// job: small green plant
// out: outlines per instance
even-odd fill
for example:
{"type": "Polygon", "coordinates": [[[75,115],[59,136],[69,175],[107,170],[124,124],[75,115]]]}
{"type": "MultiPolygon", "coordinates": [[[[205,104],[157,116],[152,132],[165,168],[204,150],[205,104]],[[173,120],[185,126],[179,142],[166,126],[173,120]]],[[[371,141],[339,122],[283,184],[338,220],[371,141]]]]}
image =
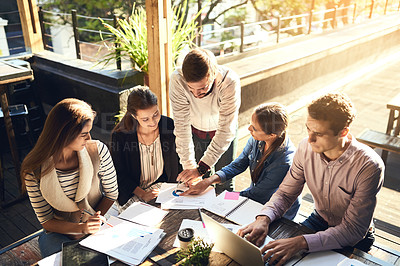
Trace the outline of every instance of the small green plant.
{"type": "MultiPolygon", "coordinates": [[[[148,59],[146,11],[142,5],[136,8],[134,4],[131,16],[125,19],[119,19],[117,27],[107,23],[100,19],[106,29],[112,34],[114,41],[107,42],[103,43],[109,52],[97,63],[107,65],[117,59],[128,58],[132,63],[133,68],[148,74],[148,59]]],[[[171,13],[172,18],[169,26],[172,30],[172,37],[171,41],[172,53],[172,59],[174,66],[180,54],[185,47],[191,47],[195,46],[193,41],[199,28],[197,25],[197,19],[204,8],[192,17],[186,21],[185,16],[181,14],[187,10],[188,0],[179,5],[174,8],[171,13]]],[[[104,40],[102,33],[101,35],[102,40],[104,40]]]]}
{"type": "Polygon", "coordinates": [[[199,266],[208,264],[210,254],[212,249],[214,245],[213,243],[209,244],[202,239],[197,237],[193,239],[192,239],[188,245],[188,247],[179,251],[177,255],[177,261],[179,261],[183,260],[181,264],[182,265],[195,265],[199,266]]]}

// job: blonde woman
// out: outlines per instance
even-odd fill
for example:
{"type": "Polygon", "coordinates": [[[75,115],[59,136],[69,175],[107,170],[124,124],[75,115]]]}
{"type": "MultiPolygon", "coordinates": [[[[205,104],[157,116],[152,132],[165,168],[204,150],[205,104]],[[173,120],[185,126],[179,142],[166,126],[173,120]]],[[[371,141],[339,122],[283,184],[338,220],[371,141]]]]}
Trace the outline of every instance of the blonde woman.
{"type": "Polygon", "coordinates": [[[100,215],[106,213],[118,196],[118,189],[116,176],[113,163],[107,147],[102,142],[91,140],[90,132],[92,128],[95,113],[87,103],[77,99],[65,99],[54,106],[47,118],[42,132],[36,145],[23,161],[21,168],[21,174],[33,208],[39,220],[46,232],[39,237],[39,245],[42,256],[46,257],[61,250],[63,242],[70,241],[98,231],[104,218],[100,215]]]}

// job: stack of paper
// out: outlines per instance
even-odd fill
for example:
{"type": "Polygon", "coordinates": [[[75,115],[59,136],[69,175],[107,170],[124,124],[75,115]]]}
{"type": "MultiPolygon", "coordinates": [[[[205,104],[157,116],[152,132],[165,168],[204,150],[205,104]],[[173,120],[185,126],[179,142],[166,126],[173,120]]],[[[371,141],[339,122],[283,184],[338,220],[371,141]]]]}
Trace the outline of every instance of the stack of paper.
{"type": "Polygon", "coordinates": [[[147,226],[154,227],[162,221],[164,217],[168,214],[168,211],[162,210],[161,209],[142,202],[135,202],[126,209],[126,210],[121,213],[118,217],[122,219],[132,221],[132,222],[147,226]]]}
{"type": "Polygon", "coordinates": [[[116,217],[112,217],[107,221],[114,226],[106,229],[107,230],[102,230],[88,237],[80,242],[81,245],[98,251],[106,254],[114,258],[130,265],[136,265],[142,263],[145,259],[158,244],[164,235],[165,235],[162,229],[158,229],[145,226],[122,220],[116,217]]]}
{"type": "Polygon", "coordinates": [[[161,203],[161,209],[190,209],[203,208],[207,204],[212,201],[216,198],[215,194],[215,190],[213,187],[209,187],[206,191],[199,195],[179,196],[179,194],[188,189],[182,182],[178,187],[176,183],[162,183],[159,194],[156,200],[156,203],[161,203]]]}

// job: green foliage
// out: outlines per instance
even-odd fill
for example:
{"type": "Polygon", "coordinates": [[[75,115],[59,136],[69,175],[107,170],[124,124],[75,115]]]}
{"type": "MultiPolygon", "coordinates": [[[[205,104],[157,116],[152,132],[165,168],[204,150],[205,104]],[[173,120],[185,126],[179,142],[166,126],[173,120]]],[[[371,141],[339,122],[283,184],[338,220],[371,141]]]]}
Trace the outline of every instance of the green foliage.
{"type": "Polygon", "coordinates": [[[238,8],[227,11],[224,16],[224,24],[227,28],[228,27],[235,25],[239,25],[241,22],[246,20],[246,8],[244,7],[240,7],[242,8],[238,8]]]}
{"type": "Polygon", "coordinates": [[[197,237],[193,239],[192,239],[186,249],[182,249],[178,252],[177,257],[177,261],[185,260],[183,261],[182,261],[182,265],[197,265],[199,266],[208,264],[209,257],[214,244],[209,244],[202,239],[197,237]]]}
{"type": "MultiPolygon", "coordinates": [[[[141,6],[136,8],[134,7],[131,16],[126,19],[119,19],[117,27],[107,23],[100,19],[107,30],[111,32],[115,39],[114,43],[106,45],[108,52],[99,63],[106,65],[118,58],[129,58],[134,65],[132,66],[136,69],[143,72],[148,73],[148,54],[147,39],[146,10],[141,6]]],[[[181,52],[186,46],[190,47],[194,46],[193,41],[198,30],[196,18],[201,14],[201,11],[194,16],[189,21],[185,21],[185,17],[181,13],[186,10],[187,5],[187,1],[184,1],[182,5],[174,7],[170,27],[172,30],[172,58],[174,65],[178,57],[181,52]]]]}
{"type": "MultiPolygon", "coordinates": [[[[101,21],[107,30],[112,33],[115,38],[115,43],[111,44],[105,44],[109,52],[99,63],[103,63],[106,65],[117,58],[120,59],[124,57],[128,57],[136,65],[132,66],[139,71],[148,72],[148,57],[147,36],[146,13],[145,9],[143,7],[133,8],[130,18],[124,19],[118,19],[118,27],[115,27],[105,22],[100,18],[101,21]]],[[[100,36],[103,40],[103,35],[100,36]]]]}

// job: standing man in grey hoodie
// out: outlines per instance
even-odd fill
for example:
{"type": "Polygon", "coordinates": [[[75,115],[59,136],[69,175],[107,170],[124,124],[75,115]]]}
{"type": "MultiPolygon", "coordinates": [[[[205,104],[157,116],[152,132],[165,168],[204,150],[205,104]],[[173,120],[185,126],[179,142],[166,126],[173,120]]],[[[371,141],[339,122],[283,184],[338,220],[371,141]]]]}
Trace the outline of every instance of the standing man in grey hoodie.
{"type": "MultiPolygon", "coordinates": [[[[198,177],[208,177],[210,169],[214,166],[218,170],[233,161],[236,151],[238,114],[241,98],[241,90],[239,77],[233,70],[217,64],[215,56],[209,51],[201,48],[196,48],[188,53],[183,62],[182,67],[173,72],[170,81],[170,97],[175,125],[175,131],[177,152],[184,170],[179,175],[177,179],[186,183],[198,177]]],[[[225,189],[231,191],[235,188],[232,180],[217,186],[217,193],[225,189]]]]}

